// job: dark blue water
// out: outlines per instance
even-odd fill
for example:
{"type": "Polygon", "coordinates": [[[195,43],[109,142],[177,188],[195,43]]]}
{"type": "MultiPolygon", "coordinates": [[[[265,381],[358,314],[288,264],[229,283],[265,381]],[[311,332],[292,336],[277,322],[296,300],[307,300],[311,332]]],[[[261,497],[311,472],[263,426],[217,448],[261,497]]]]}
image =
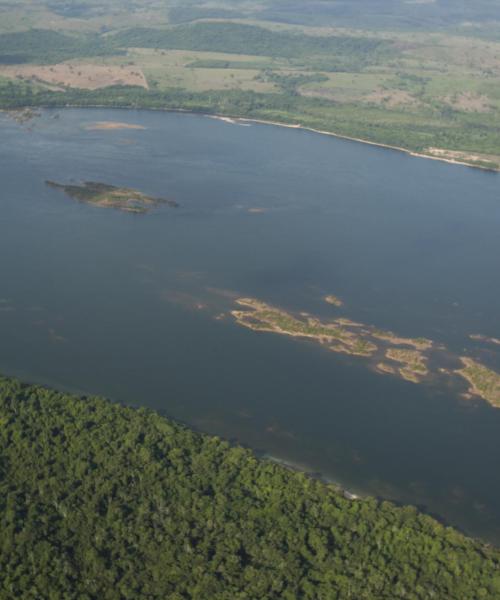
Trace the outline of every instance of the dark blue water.
{"type": "Polygon", "coordinates": [[[310,343],[243,329],[226,316],[237,296],[253,296],[292,310],[306,310],[324,317],[344,316],[409,336],[424,336],[445,344],[455,353],[477,356],[499,371],[500,347],[482,348],[467,337],[474,332],[500,338],[500,176],[311,133],[255,124],[247,128],[199,116],[138,111],[70,110],[48,113],[23,127],[0,115],[0,370],[4,373],[81,392],[102,394],[121,401],[151,406],[205,431],[219,434],[321,473],[354,490],[418,505],[472,534],[500,543],[500,411],[479,400],[464,400],[460,394],[468,387],[417,385],[371,372],[362,359],[334,354],[310,343]],[[43,184],[46,179],[66,182],[90,180],[137,188],[147,193],[177,200],[179,209],[165,207],[147,215],[133,215],[77,203],[43,184]],[[145,130],[89,131],[85,126],[104,119],[141,124],[145,130]],[[321,301],[327,292],[340,296],[346,304],[340,312],[321,301]]]}

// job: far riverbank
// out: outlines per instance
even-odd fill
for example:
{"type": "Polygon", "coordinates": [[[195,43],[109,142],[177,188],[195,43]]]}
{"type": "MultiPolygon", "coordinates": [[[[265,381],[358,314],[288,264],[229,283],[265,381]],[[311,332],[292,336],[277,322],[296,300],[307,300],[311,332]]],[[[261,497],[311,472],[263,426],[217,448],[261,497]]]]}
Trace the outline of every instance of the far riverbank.
{"type": "MultiPolygon", "coordinates": [[[[82,105],[71,103],[59,107],[39,105],[20,108],[19,112],[28,109],[62,109],[66,108],[77,109],[107,109],[156,111],[200,115],[230,123],[239,124],[249,124],[254,123],[302,130],[377,147],[402,152],[412,157],[428,159],[443,162],[450,164],[464,166],[494,173],[500,172],[500,166],[495,166],[478,155],[462,151],[437,148],[430,148],[434,153],[417,152],[407,148],[364,139],[326,130],[311,127],[297,123],[287,123],[278,121],[224,114],[180,108],[161,108],[134,106],[108,106],[104,104],[88,104],[82,105]],[[470,162],[466,159],[470,155],[470,162]]],[[[0,109],[0,112],[8,113],[15,113],[17,109],[0,109]]]]}

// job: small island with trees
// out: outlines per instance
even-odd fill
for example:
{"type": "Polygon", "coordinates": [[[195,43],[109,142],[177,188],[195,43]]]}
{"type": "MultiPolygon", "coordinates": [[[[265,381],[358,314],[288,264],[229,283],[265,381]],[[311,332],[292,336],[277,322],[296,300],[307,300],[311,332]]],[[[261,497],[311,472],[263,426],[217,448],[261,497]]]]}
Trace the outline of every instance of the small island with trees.
{"type": "Polygon", "coordinates": [[[48,180],[44,183],[50,187],[62,190],[68,196],[76,200],[96,206],[104,208],[112,208],[131,213],[145,213],[154,208],[160,205],[167,205],[173,207],[178,207],[177,202],[167,199],[149,196],[137,190],[124,187],[118,187],[104,183],[88,181],[84,182],[80,185],[70,184],[64,184],[48,180]]]}

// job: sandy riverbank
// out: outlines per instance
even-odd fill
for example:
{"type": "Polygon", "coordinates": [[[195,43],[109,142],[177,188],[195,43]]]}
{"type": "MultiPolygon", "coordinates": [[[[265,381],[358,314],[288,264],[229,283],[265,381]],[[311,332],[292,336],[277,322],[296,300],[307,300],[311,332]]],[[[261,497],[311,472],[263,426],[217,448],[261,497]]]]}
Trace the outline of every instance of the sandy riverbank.
{"type": "MultiPolygon", "coordinates": [[[[500,172],[500,167],[486,166],[473,162],[469,162],[455,158],[448,158],[444,155],[435,155],[417,152],[401,147],[371,141],[328,131],[313,128],[298,124],[283,123],[276,121],[244,117],[234,117],[223,115],[200,112],[179,108],[166,108],[134,107],[134,110],[145,110],[183,113],[201,115],[214,119],[221,120],[230,124],[245,125],[255,123],[302,130],[374,146],[405,153],[409,156],[439,161],[455,165],[460,165],[496,173],[500,172]]],[[[130,106],[84,105],[85,106],[68,104],[58,108],[78,108],[82,109],[93,108],[97,108],[113,110],[131,110],[130,106]]],[[[434,152],[438,151],[452,155],[457,155],[458,151],[432,148],[434,152]]],[[[36,108],[55,108],[49,107],[40,106],[36,108]]]]}
{"type": "Polygon", "coordinates": [[[236,124],[241,125],[255,123],[302,130],[365,144],[396,151],[402,152],[413,157],[429,159],[456,165],[460,165],[484,170],[494,172],[500,172],[500,167],[496,168],[475,163],[482,158],[475,154],[471,154],[471,162],[467,162],[465,158],[465,152],[435,148],[429,148],[430,153],[420,153],[402,147],[390,145],[336,133],[330,131],[317,129],[297,124],[281,123],[283,122],[241,117],[227,117],[220,115],[206,115],[212,118],[232,124],[236,124]]]}
{"type": "MultiPolygon", "coordinates": [[[[473,162],[473,159],[469,162],[450,157],[453,155],[457,156],[460,152],[448,150],[432,148],[433,152],[438,152],[443,154],[429,154],[416,152],[405,148],[371,141],[328,131],[305,126],[298,124],[289,124],[280,122],[246,118],[236,118],[232,121],[239,122],[237,121],[252,123],[268,124],[276,126],[302,130],[356,142],[405,153],[413,157],[429,159],[444,162],[451,164],[471,167],[494,172],[500,172],[500,168],[489,167],[473,162]],[[450,155],[447,158],[446,154],[450,155]]],[[[476,155],[470,155],[477,159],[476,155]]]]}

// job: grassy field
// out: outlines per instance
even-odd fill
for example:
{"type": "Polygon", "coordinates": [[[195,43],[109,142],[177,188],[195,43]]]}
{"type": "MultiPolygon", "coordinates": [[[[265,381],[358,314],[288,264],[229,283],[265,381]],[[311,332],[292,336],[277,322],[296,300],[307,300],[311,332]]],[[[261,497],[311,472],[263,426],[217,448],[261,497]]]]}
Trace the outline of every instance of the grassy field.
{"type": "Polygon", "coordinates": [[[229,63],[249,63],[253,66],[261,63],[264,68],[269,62],[266,57],[259,57],[208,52],[198,52],[179,50],[162,50],[133,48],[128,50],[127,61],[141,69],[151,87],[158,89],[167,89],[173,87],[179,87],[194,91],[219,90],[230,89],[253,90],[259,92],[277,91],[276,85],[258,80],[260,68],[198,68],[191,65],[197,61],[218,64],[213,61],[225,61],[229,63]]]}
{"type": "MultiPolygon", "coordinates": [[[[0,77],[51,89],[95,89],[118,85],[141,86],[160,93],[183,92],[187,94],[239,92],[272,95],[257,111],[236,111],[232,116],[251,116],[304,125],[443,158],[490,167],[500,166],[500,36],[494,35],[500,25],[491,18],[490,4],[481,1],[475,10],[449,7],[444,11],[445,0],[436,1],[436,6],[397,6],[385,29],[379,26],[363,30],[363,16],[355,23],[349,10],[338,1],[325,8],[322,21],[317,23],[297,7],[294,14],[281,2],[194,3],[187,6],[163,1],[144,3],[132,0],[106,3],[106,9],[92,0],[32,3],[22,0],[13,4],[0,0],[0,77]],[[461,25],[458,16],[467,14],[471,20],[468,27],[461,25]],[[274,96],[281,95],[281,104],[274,96]]],[[[376,15],[364,0],[360,0],[371,23],[376,15]]],[[[214,101],[213,109],[224,112],[228,102],[214,101]]]]}

